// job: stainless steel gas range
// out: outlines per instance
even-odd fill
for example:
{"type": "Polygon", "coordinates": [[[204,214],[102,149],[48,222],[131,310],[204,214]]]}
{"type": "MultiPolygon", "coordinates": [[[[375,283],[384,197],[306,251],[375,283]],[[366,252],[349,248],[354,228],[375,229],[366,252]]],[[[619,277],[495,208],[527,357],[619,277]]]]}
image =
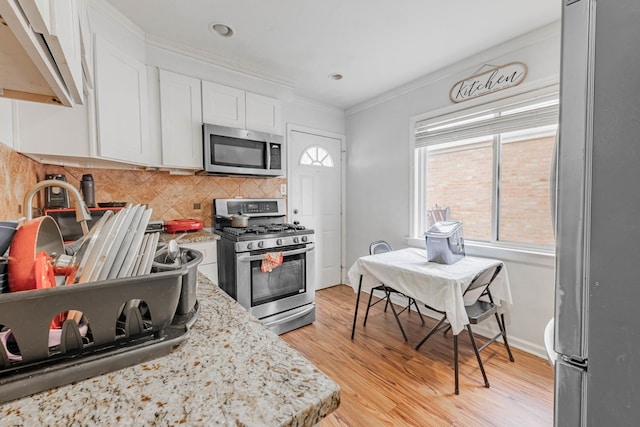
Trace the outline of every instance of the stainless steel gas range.
{"type": "Polygon", "coordinates": [[[215,233],[221,237],[217,244],[217,255],[219,274],[219,286],[273,331],[280,334],[311,323],[315,320],[314,246],[314,232],[298,224],[288,224],[284,222],[286,212],[285,199],[215,199],[213,205],[215,233]],[[232,216],[240,213],[249,217],[247,227],[232,227],[232,216]]]}

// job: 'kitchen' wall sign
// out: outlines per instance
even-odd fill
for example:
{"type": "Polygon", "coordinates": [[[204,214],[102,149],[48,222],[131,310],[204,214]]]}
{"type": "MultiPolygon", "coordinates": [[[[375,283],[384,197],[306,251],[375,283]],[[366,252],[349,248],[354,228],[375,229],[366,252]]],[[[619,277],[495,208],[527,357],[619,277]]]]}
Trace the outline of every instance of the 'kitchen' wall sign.
{"type": "Polygon", "coordinates": [[[452,102],[457,103],[472,99],[498,91],[519,85],[525,78],[527,74],[527,67],[524,63],[518,62],[511,62],[471,76],[456,83],[450,90],[450,98],[452,102]]]}

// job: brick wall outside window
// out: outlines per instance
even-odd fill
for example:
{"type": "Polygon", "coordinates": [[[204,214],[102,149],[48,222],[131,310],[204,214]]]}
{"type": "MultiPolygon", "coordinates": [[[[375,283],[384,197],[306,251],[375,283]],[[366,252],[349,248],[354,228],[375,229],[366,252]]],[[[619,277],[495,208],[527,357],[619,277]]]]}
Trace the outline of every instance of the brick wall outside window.
{"type": "MultiPolygon", "coordinates": [[[[554,137],[549,137],[530,139],[502,144],[501,163],[499,241],[554,245],[549,200],[549,178],[554,137]]],[[[491,139],[486,141],[452,148],[429,151],[427,162],[427,205],[432,209],[436,204],[441,208],[450,207],[450,219],[462,221],[466,239],[491,240],[493,159],[491,139]]]]}

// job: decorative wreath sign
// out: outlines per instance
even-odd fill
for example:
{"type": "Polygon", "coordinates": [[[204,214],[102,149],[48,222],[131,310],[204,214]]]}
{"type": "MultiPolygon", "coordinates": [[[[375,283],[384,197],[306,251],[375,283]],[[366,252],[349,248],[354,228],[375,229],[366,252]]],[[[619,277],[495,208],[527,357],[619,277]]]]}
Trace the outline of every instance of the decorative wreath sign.
{"type": "MultiPolygon", "coordinates": [[[[512,62],[498,66],[493,66],[489,69],[480,73],[475,74],[454,84],[450,91],[449,97],[452,102],[457,103],[465,101],[512,87],[519,85],[525,78],[527,74],[527,66],[521,62],[512,62]]],[[[485,65],[478,70],[481,70],[487,66],[485,65]]]]}

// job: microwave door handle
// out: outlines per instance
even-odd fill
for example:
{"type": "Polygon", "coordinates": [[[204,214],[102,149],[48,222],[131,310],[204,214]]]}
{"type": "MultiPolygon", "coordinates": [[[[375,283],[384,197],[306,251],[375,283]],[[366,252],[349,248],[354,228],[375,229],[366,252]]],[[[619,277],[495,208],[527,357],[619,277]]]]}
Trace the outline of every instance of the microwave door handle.
{"type": "Polygon", "coordinates": [[[269,170],[271,169],[271,144],[268,140],[266,143],[266,169],[269,170]]]}
{"type": "MultiPolygon", "coordinates": [[[[254,256],[246,255],[239,255],[237,258],[238,261],[247,262],[262,260],[264,258],[264,254],[259,255],[252,255],[254,256]]],[[[283,257],[291,256],[304,253],[310,251],[313,247],[306,247],[306,248],[288,251],[283,251],[283,257]]]]}

